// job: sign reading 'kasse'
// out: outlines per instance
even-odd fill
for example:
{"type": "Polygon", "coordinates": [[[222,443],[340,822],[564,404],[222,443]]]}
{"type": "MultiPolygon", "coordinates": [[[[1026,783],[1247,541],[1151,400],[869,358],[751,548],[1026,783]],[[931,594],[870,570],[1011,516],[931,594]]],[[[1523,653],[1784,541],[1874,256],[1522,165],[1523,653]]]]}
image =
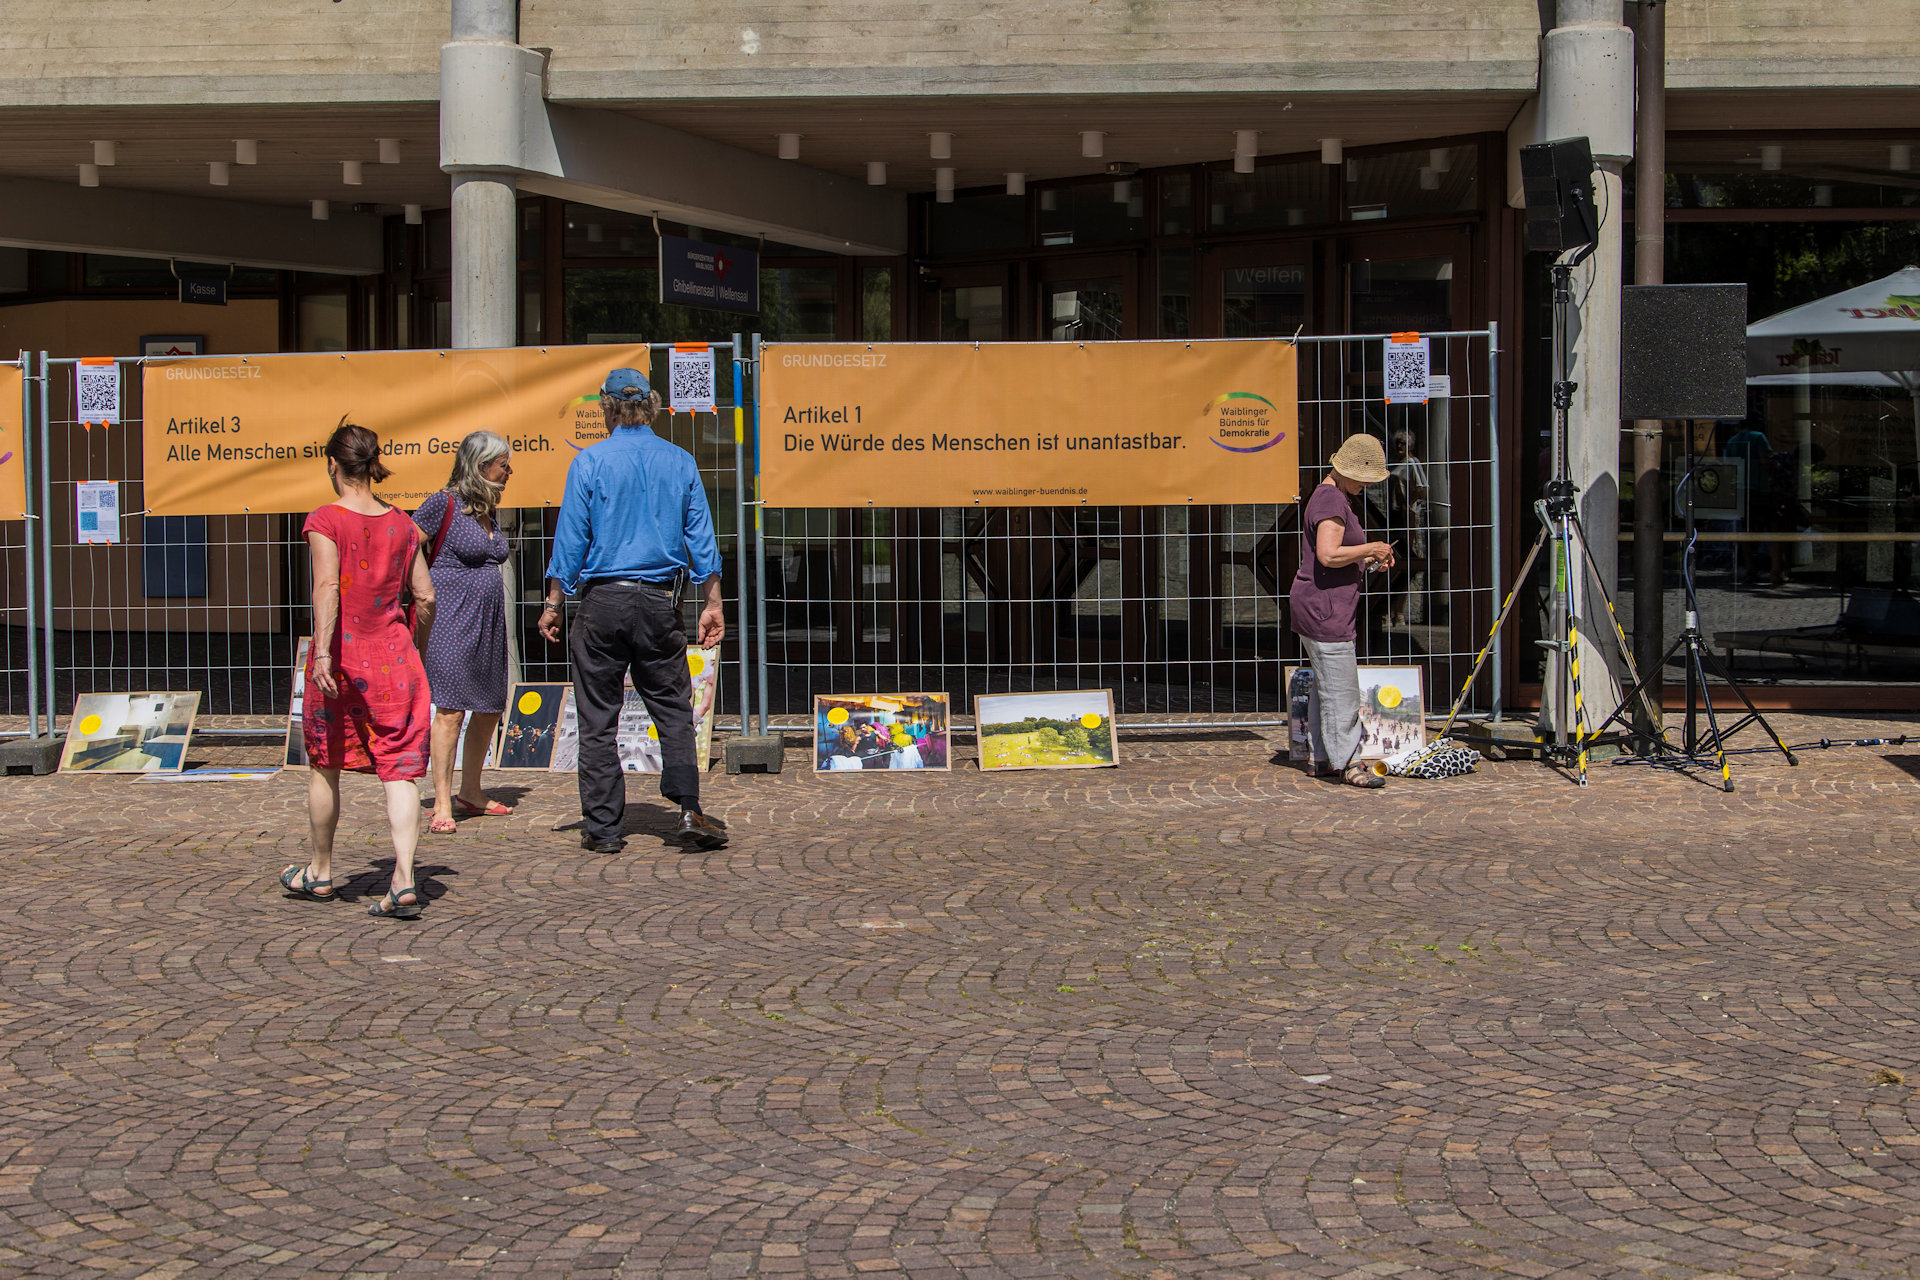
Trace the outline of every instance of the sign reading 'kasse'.
{"type": "Polygon", "coordinates": [[[752,250],[735,248],[663,234],[659,239],[660,302],[757,315],[759,309],[758,254],[752,250]]]}
{"type": "Polygon", "coordinates": [[[763,499],[775,507],[918,507],[1215,504],[1297,501],[1299,478],[1295,347],[1285,342],[1263,339],[1202,342],[939,344],[769,344],[762,351],[760,450],[763,499]]]}
{"type": "Polygon", "coordinates": [[[143,457],[146,506],[157,516],[310,511],[336,498],[326,473],[324,445],[342,418],[375,431],[392,478],[375,488],[378,496],[409,511],[447,483],[459,443],[471,430],[490,429],[510,442],[514,469],[506,499],[513,506],[559,505],[570,460],[607,434],[598,391],[609,369],[648,366],[648,347],[624,344],[543,348],[151,359],[143,362],[143,457]]]}

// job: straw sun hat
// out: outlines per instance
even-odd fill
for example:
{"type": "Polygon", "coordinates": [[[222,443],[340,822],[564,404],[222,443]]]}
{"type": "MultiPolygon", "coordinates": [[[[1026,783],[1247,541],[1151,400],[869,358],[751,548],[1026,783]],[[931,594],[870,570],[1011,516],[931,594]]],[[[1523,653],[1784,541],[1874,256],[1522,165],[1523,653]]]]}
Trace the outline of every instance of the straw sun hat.
{"type": "Polygon", "coordinates": [[[1332,469],[1346,479],[1368,485],[1380,483],[1389,478],[1383,446],[1378,439],[1366,434],[1355,434],[1347,438],[1329,460],[1332,469]]]}

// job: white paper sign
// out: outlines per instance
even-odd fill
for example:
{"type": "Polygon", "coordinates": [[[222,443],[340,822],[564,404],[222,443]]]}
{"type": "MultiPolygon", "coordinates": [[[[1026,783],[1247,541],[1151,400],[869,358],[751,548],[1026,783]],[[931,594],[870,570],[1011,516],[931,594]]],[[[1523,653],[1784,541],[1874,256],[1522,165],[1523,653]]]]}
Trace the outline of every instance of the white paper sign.
{"type": "Polygon", "coordinates": [[[1409,404],[1426,403],[1430,394],[1430,339],[1420,337],[1403,341],[1389,336],[1384,345],[1385,399],[1388,404],[1409,404]]]}
{"type": "Polygon", "coordinates": [[[669,407],[676,413],[711,413],[716,411],[716,365],[711,349],[703,343],[696,347],[689,343],[685,350],[678,346],[669,353],[669,407]]]}
{"type": "Polygon", "coordinates": [[[121,541],[118,486],[116,482],[81,482],[76,485],[77,498],[78,543],[117,544],[121,541]]]}
{"type": "Polygon", "coordinates": [[[118,364],[109,359],[100,362],[82,361],[75,364],[75,420],[82,424],[118,425],[120,421],[120,382],[118,364]]]}
{"type": "Polygon", "coordinates": [[[1450,375],[1444,374],[1430,374],[1429,379],[1429,399],[1442,399],[1451,398],[1451,382],[1450,375]]]}

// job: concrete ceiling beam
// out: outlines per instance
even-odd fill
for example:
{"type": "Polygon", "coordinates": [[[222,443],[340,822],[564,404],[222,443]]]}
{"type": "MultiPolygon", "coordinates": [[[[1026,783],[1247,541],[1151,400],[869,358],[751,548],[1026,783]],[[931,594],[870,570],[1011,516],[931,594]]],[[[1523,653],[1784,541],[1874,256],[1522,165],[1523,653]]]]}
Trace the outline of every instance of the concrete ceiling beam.
{"type": "Polygon", "coordinates": [[[0,246],[157,258],[251,267],[357,275],[377,274],[383,267],[381,219],[339,211],[324,222],[313,220],[310,210],[128,189],[91,188],[33,179],[0,177],[0,246]]]}
{"type": "Polygon", "coordinates": [[[835,253],[891,256],[907,252],[907,201],[901,192],[771,157],[613,111],[548,103],[544,93],[544,61],[537,52],[506,43],[454,42],[442,50],[441,163],[448,174],[511,174],[517,189],[835,253]]]}

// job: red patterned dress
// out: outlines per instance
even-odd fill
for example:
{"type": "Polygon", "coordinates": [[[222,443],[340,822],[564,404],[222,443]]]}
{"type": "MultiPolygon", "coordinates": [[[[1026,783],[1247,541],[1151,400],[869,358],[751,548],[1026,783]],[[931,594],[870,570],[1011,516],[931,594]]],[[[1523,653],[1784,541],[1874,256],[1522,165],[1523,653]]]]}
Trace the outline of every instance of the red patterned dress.
{"type": "Polygon", "coordinates": [[[314,685],[311,658],[307,667],[304,739],[312,767],[374,773],[385,782],[415,779],[426,774],[431,711],[428,682],[399,600],[421,540],[417,527],[405,513],[393,508],[377,516],[362,516],[334,503],[315,510],[306,520],[303,532],[325,535],[338,548],[340,568],[340,617],[331,650],[338,697],[324,699],[314,685]]]}

